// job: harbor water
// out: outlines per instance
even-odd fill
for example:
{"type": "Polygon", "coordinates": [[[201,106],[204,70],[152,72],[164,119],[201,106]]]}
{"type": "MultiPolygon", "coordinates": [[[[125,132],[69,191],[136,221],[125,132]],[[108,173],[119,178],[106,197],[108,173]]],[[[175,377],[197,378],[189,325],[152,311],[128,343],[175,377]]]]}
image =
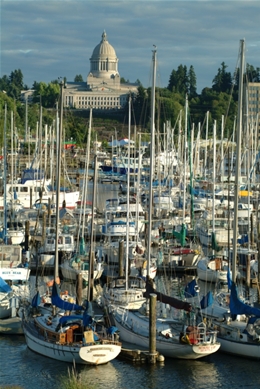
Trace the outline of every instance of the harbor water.
{"type": "MultiPolygon", "coordinates": [[[[158,362],[154,365],[150,365],[146,362],[142,363],[134,363],[123,359],[119,357],[107,364],[94,367],[81,365],[76,366],[76,370],[87,387],[92,389],[175,389],[218,389],[243,388],[260,389],[259,361],[236,357],[225,354],[220,350],[216,353],[198,360],[181,360],[166,358],[162,364],[158,362]]],[[[72,364],[64,363],[39,355],[28,349],[23,335],[17,336],[0,335],[0,389],[13,385],[19,385],[24,389],[62,389],[61,380],[68,377],[68,370],[72,370],[72,364]]],[[[166,277],[161,275],[156,277],[156,282],[158,289],[167,291],[172,290],[177,290],[193,278],[193,276],[166,277]]],[[[41,293],[45,290],[49,277],[38,277],[38,286],[41,293]]],[[[63,282],[61,287],[73,294],[73,287],[71,283],[63,282]]],[[[202,294],[208,289],[207,283],[200,282],[199,287],[202,294]]],[[[31,295],[35,292],[35,277],[31,277],[31,295]]],[[[95,288],[94,295],[102,292],[102,285],[98,284],[95,288]]],[[[127,343],[123,346],[128,348],[127,343]]]]}
{"type": "MultiPolygon", "coordinates": [[[[259,361],[253,361],[242,358],[237,358],[219,352],[203,359],[192,361],[166,359],[163,364],[150,365],[146,364],[135,364],[118,358],[107,364],[95,367],[81,366],[76,367],[82,381],[89,387],[97,389],[162,389],[172,389],[176,388],[189,389],[221,389],[240,388],[259,389],[260,385],[259,368],[259,361]]],[[[23,336],[1,336],[0,341],[1,358],[0,371],[0,388],[12,385],[19,385],[25,389],[62,389],[61,382],[62,377],[68,377],[68,371],[71,365],[47,358],[37,354],[28,349],[23,336]]]]}

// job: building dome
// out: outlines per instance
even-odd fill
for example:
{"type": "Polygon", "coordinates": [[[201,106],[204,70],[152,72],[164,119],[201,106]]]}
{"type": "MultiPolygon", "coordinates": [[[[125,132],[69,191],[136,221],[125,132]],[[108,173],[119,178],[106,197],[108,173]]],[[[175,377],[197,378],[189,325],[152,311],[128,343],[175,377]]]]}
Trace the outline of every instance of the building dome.
{"type": "Polygon", "coordinates": [[[90,59],[90,72],[88,78],[89,79],[91,78],[90,84],[103,81],[105,80],[114,79],[119,77],[118,68],[118,59],[116,55],[115,49],[109,43],[107,40],[107,36],[105,30],[102,35],[101,41],[94,49],[92,55],[90,59]],[[99,81],[94,81],[93,78],[99,79],[99,81]]]}
{"type": "Polygon", "coordinates": [[[94,48],[91,60],[96,60],[106,58],[113,59],[113,60],[117,59],[116,53],[115,50],[112,45],[111,46],[107,40],[107,36],[105,30],[102,35],[102,39],[100,43],[94,48]]]}

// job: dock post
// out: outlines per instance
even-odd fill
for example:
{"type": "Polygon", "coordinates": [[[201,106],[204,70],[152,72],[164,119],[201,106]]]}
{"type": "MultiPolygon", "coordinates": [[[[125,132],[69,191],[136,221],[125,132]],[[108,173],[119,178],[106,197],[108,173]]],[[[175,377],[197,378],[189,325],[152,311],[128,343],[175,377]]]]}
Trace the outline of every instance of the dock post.
{"type": "Polygon", "coordinates": [[[157,295],[153,293],[151,295],[150,293],[150,298],[149,319],[149,362],[155,364],[157,355],[156,348],[156,313],[157,295]]]}
{"type": "Polygon", "coordinates": [[[30,209],[32,209],[32,197],[33,194],[32,190],[32,186],[30,189],[30,209]]]}
{"type": "Polygon", "coordinates": [[[26,222],[25,220],[25,251],[27,252],[29,249],[29,243],[30,227],[30,223],[28,219],[26,222]]]}
{"type": "Polygon", "coordinates": [[[42,215],[42,245],[45,241],[46,235],[46,212],[43,212],[42,215]]]}
{"type": "Polygon", "coordinates": [[[82,304],[82,275],[80,272],[77,276],[77,297],[76,295],[77,304],[80,305],[82,304]]]}
{"type": "Polygon", "coordinates": [[[118,251],[119,259],[118,257],[119,263],[119,277],[122,277],[124,274],[124,262],[123,264],[124,260],[124,240],[120,240],[119,245],[119,253],[118,251]]]}
{"type": "Polygon", "coordinates": [[[250,219],[251,225],[251,229],[250,240],[252,247],[254,244],[254,216],[252,212],[251,211],[250,219]]]}
{"type": "Polygon", "coordinates": [[[48,226],[51,227],[51,200],[52,199],[48,198],[48,226]]]}

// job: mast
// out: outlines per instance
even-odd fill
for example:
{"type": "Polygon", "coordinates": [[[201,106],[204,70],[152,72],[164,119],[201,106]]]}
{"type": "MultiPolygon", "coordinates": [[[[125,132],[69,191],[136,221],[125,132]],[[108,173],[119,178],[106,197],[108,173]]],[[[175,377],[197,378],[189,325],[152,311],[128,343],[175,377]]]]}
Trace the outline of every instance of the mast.
{"type": "Polygon", "coordinates": [[[6,130],[7,122],[7,105],[5,102],[4,126],[4,218],[3,239],[5,244],[7,244],[7,208],[6,204],[7,200],[7,191],[6,187],[7,179],[7,141],[6,136],[7,128],[6,130]]]}
{"type": "Polygon", "coordinates": [[[128,121],[128,158],[127,179],[127,215],[126,236],[126,253],[125,270],[126,290],[128,290],[128,277],[129,257],[129,235],[130,227],[129,229],[130,214],[129,216],[130,203],[129,199],[130,195],[130,145],[131,125],[131,94],[129,94],[129,99],[128,106],[129,110],[128,121]]]}
{"type": "Polygon", "coordinates": [[[243,89],[243,85],[244,63],[244,59],[245,39],[240,40],[240,60],[239,83],[238,106],[237,136],[236,143],[236,165],[235,174],[234,213],[233,238],[233,246],[232,269],[232,280],[235,284],[236,280],[236,267],[237,249],[238,227],[237,229],[238,223],[238,199],[240,174],[241,152],[241,142],[242,120],[242,111],[243,89]]]}
{"type": "Polygon", "coordinates": [[[152,220],[152,209],[153,201],[152,197],[153,181],[154,159],[154,142],[155,120],[155,93],[156,71],[156,56],[157,52],[156,48],[152,50],[153,54],[152,58],[153,64],[152,89],[151,87],[151,116],[150,133],[151,131],[150,140],[150,164],[149,187],[149,197],[148,220],[148,235],[147,268],[147,278],[149,279],[150,270],[151,246],[151,242],[152,220]]]}
{"type": "Polygon", "coordinates": [[[97,181],[97,155],[95,152],[94,159],[94,173],[93,182],[92,203],[92,212],[91,233],[90,238],[89,259],[89,264],[88,283],[88,301],[91,302],[93,301],[94,278],[94,214],[96,197],[97,181]]]}
{"type": "Polygon", "coordinates": [[[61,160],[61,139],[63,123],[63,81],[61,81],[60,84],[60,98],[59,121],[59,125],[57,128],[57,140],[56,144],[57,150],[56,149],[57,154],[56,156],[57,160],[56,179],[56,224],[55,233],[56,237],[55,242],[55,259],[54,278],[55,282],[57,277],[58,279],[59,273],[58,248],[59,226],[59,209],[60,187],[60,182],[61,160]]]}

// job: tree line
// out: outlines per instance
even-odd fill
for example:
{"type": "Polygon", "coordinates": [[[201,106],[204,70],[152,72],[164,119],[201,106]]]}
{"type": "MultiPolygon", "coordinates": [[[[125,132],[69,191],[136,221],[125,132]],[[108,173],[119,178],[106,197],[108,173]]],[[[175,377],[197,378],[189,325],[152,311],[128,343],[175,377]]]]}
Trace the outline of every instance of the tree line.
{"type": "MultiPolygon", "coordinates": [[[[227,66],[223,61],[212,81],[212,87],[205,87],[199,95],[197,91],[197,80],[194,67],[180,64],[177,69],[172,69],[167,87],[163,88],[156,88],[156,114],[158,126],[162,126],[167,120],[174,127],[180,112],[184,110],[185,102],[185,96],[188,95],[190,116],[191,123],[202,123],[202,136],[206,112],[210,111],[210,126],[214,120],[221,124],[221,117],[225,114],[225,136],[229,136],[233,128],[234,118],[237,114],[237,106],[239,75],[239,69],[233,74],[227,71],[227,66]]],[[[43,107],[43,123],[51,125],[55,116],[55,109],[60,93],[59,80],[54,80],[49,83],[35,81],[32,86],[33,92],[32,102],[28,107],[28,125],[34,132],[39,119],[39,105],[43,107]]],[[[0,79],[0,105],[2,113],[6,102],[9,110],[15,110],[15,119],[17,128],[24,129],[25,117],[25,106],[20,100],[21,91],[30,89],[23,82],[23,72],[19,69],[11,72],[9,76],[5,75],[0,79]]],[[[139,80],[135,81],[139,85],[137,95],[133,96],[133,124],[149,132],[150,118],[150,102],[151,88],[144,88],[139,80]]],[[[73,110],[67,114],[66,127],[66,136],[74,138],[79,143],[85,142],[86,132],[87,119],[73,114],[73,110]]],[[[248,82],[260,82],[260,68],[247,64],[244,79],[248,82]]],[[[127,121],[128,108],[127,105],[121,116],[122,121],[127,121]]],[[[83,82],[83,77],[79,74],[74,77],[74,82],[83,82]]],[[[1,132],[3,133],[3,113],[0,117],[1,132]]],[[[122,83],[130,81],[121,78],[122,83]]],[[[111,123],[108,119],[108,128],[111,123]]]]}

